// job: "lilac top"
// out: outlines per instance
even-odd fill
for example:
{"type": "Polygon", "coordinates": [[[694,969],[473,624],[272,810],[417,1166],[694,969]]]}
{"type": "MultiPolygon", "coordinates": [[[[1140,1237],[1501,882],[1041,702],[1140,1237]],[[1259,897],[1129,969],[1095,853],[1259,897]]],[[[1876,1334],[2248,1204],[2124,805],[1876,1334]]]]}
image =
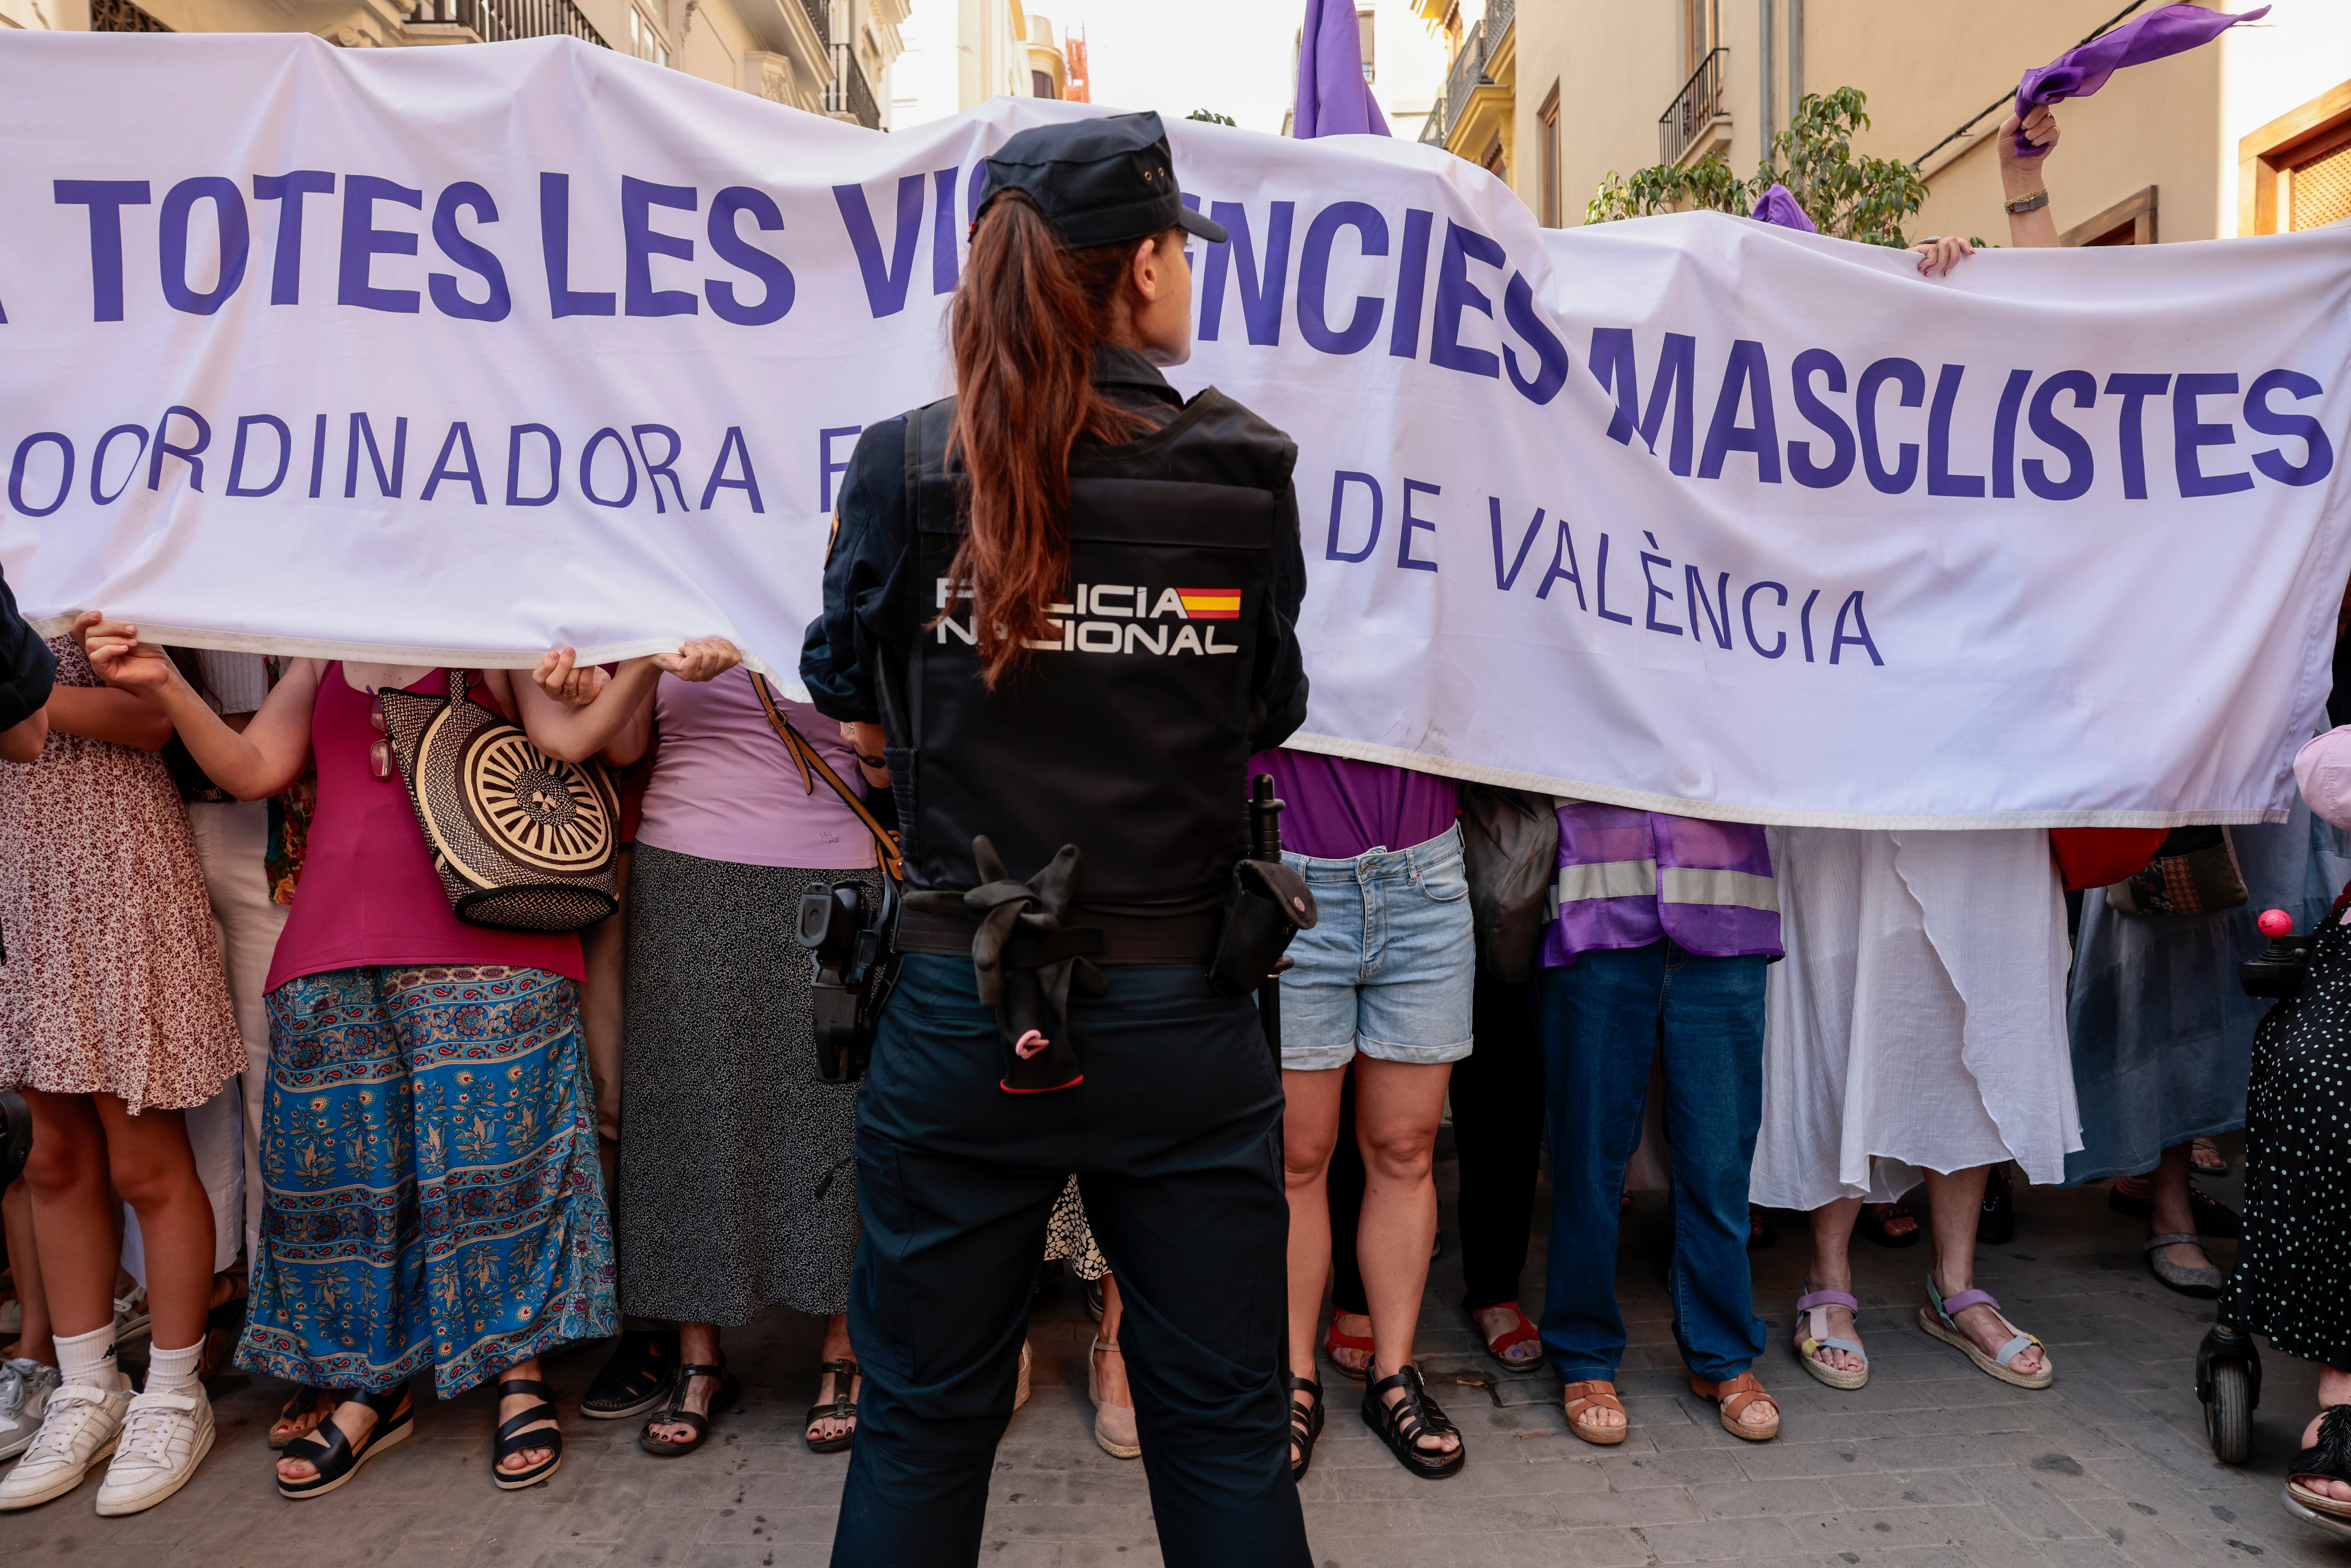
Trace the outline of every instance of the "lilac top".
{"type": "Polygon", "coordinates": [[[1555,896],[1557,915],[1546,931],[1539,962],[1545,967],[1572,966],[1584,951],[1644,947],[1667,937],[1692,954],[1713,956],[1782,954],[1776,883],[1765,831],[1758,825],[1698,820],[1593,802],[1571,801],[1558,807],[1561,838],[1555,896]]]}
{"type": "MultiPolygon", "coordinates": [[[[2202,46],[2236,23],[2258,19],[2269,11],[2268,5],[2236,16],[2188,4],[2170,4],[2065,52],[2047,65],[2027,71],[2019,83],[2013,110],[2021,121],[2034,107],[2096,93],[2116,69],[2158,59],[2202,46]]],[[[2030,144],[2020,131],[2013,139],[2016,156],[2035,159],[2047,151],[2030,144]]]]}
{"type": "Polygon", "coordinates": [[[1404,850],[1437,837],[1455,822],[1458,813],[1458,786],[1451,779],[1395,767],[1284,748],[1258,754],[1249,759],[1249,777],[1270,772],[1275,779],[1277,796],[1285,802],[1280,822],[1285,851],[1312,859],[1351,860],[1372,849],[1404,850]]]}
{"type": "MultiPolygon", "coordinates": [[[[737,667],[706,683],[689,683],[664,672],[654,696],[660,737],[635,841],[670,852],[729,863],[820,870],[862,869],[877,863],[872,834],[820,778],[810,794],[781,741],[768,724],[747,670],[737,667]]],[[[811,705],[778,698],[779,708],[846,783],[856,789],[862,777],[834,721],[825,718],[811,705]]]]}
{"type": "Polygon", "coordinates": [[[2304,743],[2294,758],[2294,769],[2302,795],[2314,815],[2340,828],[2351,829],[2351,725],[2330,730],[2304,743]]]}

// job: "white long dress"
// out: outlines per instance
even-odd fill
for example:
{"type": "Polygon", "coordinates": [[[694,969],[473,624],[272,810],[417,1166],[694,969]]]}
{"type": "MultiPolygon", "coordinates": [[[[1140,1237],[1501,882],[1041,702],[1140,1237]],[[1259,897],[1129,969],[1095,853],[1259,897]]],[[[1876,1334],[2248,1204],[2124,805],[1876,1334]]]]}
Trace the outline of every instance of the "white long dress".
{"type": "Polygon", "coordinates": [[[2082,1147],[2064,1012],[2068,946],[2063,894],[2044,831],[1904,831],[1771,828],[1787,957],[1770,968],[1761,1121],[1751,1181],[1754,1203],[1805,1211],[1841,1197],[1891,1200],[1917,1181],[1920,1167],[1947,1172],[2014,1158],[2032,1183],[2062,1182],[2065,1154],[2082,1147]]]}

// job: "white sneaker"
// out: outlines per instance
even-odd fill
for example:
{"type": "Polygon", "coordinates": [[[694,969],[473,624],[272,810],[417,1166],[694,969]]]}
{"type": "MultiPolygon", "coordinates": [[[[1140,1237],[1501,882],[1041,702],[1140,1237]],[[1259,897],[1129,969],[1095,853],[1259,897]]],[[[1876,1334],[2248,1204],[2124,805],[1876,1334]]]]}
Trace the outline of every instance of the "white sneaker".
{"type": "Polygon", "coordinates": [[[0,1363],[0,1460],[11,1459],[29,1447],[40,1426],[50,1394],[60,1385],[58,1369],[32,1360],[19,1358],[0,1363]]]}
{"type": "Polygon", "coordinates": [[[102,1516],[120,1516],[140,1512],[169,1498],[185,1484],[214,1444],[216,1429],[208,1398],[200,1388],[190,1394],[145,1393],[131,1398],[114,1457],[97,1495],[96,1511],[102,1516]]]}
{"type": "Polygon", "coordinates": [[[112,1392],[89,1384],[65,1384],[49,1393],[41,1426],[23,1457],[0,1481],[0,1511],[32,1507],[76,1490],[93,1465],[114,1452],[132,1396],[127,1388],[112,1392]]]}
{"type": "Polygon", "coordinates": [[[23,1330],[23,1310],[20,1298],[12,1297],[5,1302],[0,1302],[0,1338],[14,1337],[21,1334],[23,1330]]]}
{"type": "Polygon", "coordinates": [[[139,1285],[127,1296],[114,1301],[115,1315],[114,1341],[117,1348],[152,1336],[152,1322],[146,1286],[139,1285]]]}

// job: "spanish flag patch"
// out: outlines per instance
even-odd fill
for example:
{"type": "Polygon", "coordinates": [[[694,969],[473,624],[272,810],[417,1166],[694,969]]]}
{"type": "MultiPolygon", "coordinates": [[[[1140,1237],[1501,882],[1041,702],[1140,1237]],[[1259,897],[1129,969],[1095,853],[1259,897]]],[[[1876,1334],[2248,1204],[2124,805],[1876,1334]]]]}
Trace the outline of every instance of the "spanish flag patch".
{"type": "Polygon", "coordinates": [[[1240,613],[1241,589],[1236,588],[1199,589],[1179,587],[1177,591],[1186,616],[1190,619],[1238,619],[1240,613]]]}

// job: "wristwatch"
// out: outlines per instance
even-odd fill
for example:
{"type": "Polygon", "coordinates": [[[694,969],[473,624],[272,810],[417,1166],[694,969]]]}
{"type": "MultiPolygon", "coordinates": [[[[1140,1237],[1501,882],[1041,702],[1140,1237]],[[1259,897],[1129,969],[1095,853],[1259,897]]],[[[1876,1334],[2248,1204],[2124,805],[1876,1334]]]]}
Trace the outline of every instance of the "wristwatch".
{"type": "Polygon", "coordinates": [[[2020,215],[2045,207],[2051,199],[2048,192],[2045,188],[2031,196],[2003,203],[2004,210],[2012,215],[2020,215]]]}

